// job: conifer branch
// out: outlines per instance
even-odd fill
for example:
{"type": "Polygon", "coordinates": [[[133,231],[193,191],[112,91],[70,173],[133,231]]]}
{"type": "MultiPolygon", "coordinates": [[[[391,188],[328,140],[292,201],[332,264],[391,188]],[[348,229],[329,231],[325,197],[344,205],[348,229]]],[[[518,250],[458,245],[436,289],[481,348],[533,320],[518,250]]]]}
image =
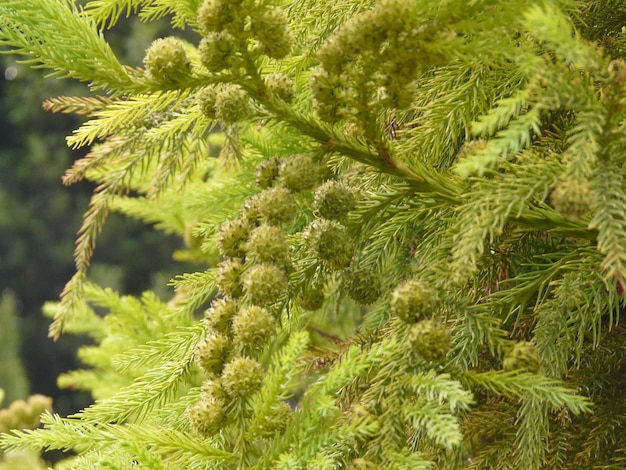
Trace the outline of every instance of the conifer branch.
{"type": "Polygon", "coordinates": [[[623,192],[624,180],[618,168],[612,165],[607,165],[597,173],[598,179],[595,183],[597,203],[595,216],[589,225],[598,230],[598,251],[606,256],[602,263],[605,280],[620,285],[622,289],[626,289],[626,240],[623,236],[626,230],[626,216],[623,209],[626,205],[626,197],[623,192]]]}
{"type": "Polygon", "coordinates": [[[91,21],[80,15],[75,3],[64,0],[54,0],[50,1],[32,0],[25,1],[7,0],[0,8],[0,45],[15,47],[15,52],[25,56],[24,62],[38,68],[52,69],[51,76],[75,78],[81,81],[90,83],[92,88],[118,92],[135,87],[135,73],[120,64],[102,35],[91,21]],[[82,39],[78,43],[75,38],[82,39]]]}
{"type": "Polygon", "coordinates": [[[140,8],[151,4],[155,0],[92,0],[87,3],[83,12],[93,19],[95,23],[102,27],[112,28],[116,24],[123,13],[128,17],[132,14],[137,12],[140,8]]]}
{"type": "Polygon", "coordinates": [[[186,380],[191,368],[193,355],[196,345],[195,341],[184,345],[182,350],[177,351],[177,357],[153,369],[116,395],[110,398],[102,400],[71,417],[101,423],[123,423],[131,421],[136,423],[140,423],[147,418],[148,414],[152,409],[161,407],[173,398],[180,384],[186,380]],[[129,408],[129,404],[133,405],[129,408]]]}
{"type": "Polygon", "coordinates": [[[173,4],[165,0],[155,0],[143,7],[139,13],[139,17],[144,21],[155,21],[168,15],[172,15],[171,25],[176,28],[183,29],[188,25],[196,26],[196,20],[198,8],[202,2],[198,0],[182,0],[173,4]]]}
{"type": "Polygon", "coordinates": [[[100,111],[96,111],[92,119],[84,124],[78,129],[67,140],[68,145],[73,148],[79,148],[91,144],[97,139],[103,139],[115,133],[129,128],[136,127],[149,129],[158,123],[159,116],[166,112],[174,112],[178,103],[183,102],[189,97],[189,93],[174,91],[156,95],[140,96],[134,96],[126,100],[116,100],[100,111]]]}
{"type": "Polygon", "coordinates": [[[571,390],[562,386],[561,381],[528,373],[521,373],[517,371],[511,372],[490,371],[482,373],[466,373],[465,378],[471,383],[511,399],[522,399],[527,393],[529,397],[535,398],[541,402],[549,404],[553,408],[565,407],[573,413],[578,414],[591,411],[591,402],[586,398],[576,394],[571,390]]]}
{"type": "Polygon", "coordinates": [[[91,425],[80,423],[71,418],[61,418],[57,415],[46,413],[41,421],[47,426],[45,430],[37,430],[15,431],[13,435],[7,438],[2,448],[24,449],[31,447],[36,447],[54,450],[68,450],[76,448],[84,448],[89,449],[95,446],[112,446],[118,448],[121,442],[143,442],[161,454],[166,455],[170,454],[170,458],[197,458],[229,462],[233,460],[233,455],[225,452],[202,441],[172,430],[165,432],[161,429],[156,429],[146,425],[135,424],[123,426],[117,426],[105,423],[99,423],[91,425]]]}
{"type": "Polygon", "coordinates": [[[389,0],[284,1],[170,0],[92,0],[81,10],[68,0],[9,0],[0,7],[0,45],[12,48],[33,66],[89,83],[107,96],[52,98],[44,104],[49,111],[82,114],[89,118],[68,140],[70,147],[93,146],[63,177],[67,185],[86,178],[98,184],[78,236],[75,253],[76,273],[63,291],[61,304],[46,309],[54,318],[50,333],[85,332],[95,340],[78,351],[85,368],[64,374],[58,383],[90,391],[97,403],[69,418],[45,415],[43,429],[15,431],[1,440],[4,448],[71,449],[78,453],[72,468],[142,468],[193,470],[231,468],[425,468],[478,469],[619,467],[626,443],[622,437],[624,330],[620,323],[626,285],[624,152],[625,10],[616,1],[556,0],[545,2],[389,0]],[[86,278],[99,233],[111,209],[182,237],[187,247],[173,256],[202,265],[171,280],[175,293],[169,301],[151,293],[131,297],[90,283],[86,278]],[[146,53],[144,71],[124,67],[112,53],[100,30],[116,24],[124,13],[148,22],[168,16],[175,28],[191,28],[203,37],[194,45],[174,36],[155,40],[146,53]]]}
{"type": "Polygon", "coordinates": [[[91,116],[97,111],[101,110],[112,103],[112,100],[104,96],[88,97],[82,97],[63,96],[59,97],[52,97],[43,102],[43,107],[46,111],[50,111],[56,113],[58,112],[70,114],[77,114],[91,116]]]}

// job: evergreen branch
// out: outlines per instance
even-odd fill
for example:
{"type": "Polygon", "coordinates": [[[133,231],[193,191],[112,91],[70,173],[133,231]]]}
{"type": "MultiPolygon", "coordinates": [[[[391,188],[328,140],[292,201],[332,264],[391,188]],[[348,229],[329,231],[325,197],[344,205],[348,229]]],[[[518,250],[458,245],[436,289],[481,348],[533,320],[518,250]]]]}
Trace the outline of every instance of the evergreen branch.
{"type": "MultiPolygon", "coordinates": [[[[78,334],[85,334],[97,341],[101,341],[108,334],[107,329],[101,316],[97,315],[84,301],[82,308],[72,317],[72,321],[67,323],[65,331],[69,333],[78,334]]],[[[59,302],[46,302],[43,306],[42,310],[44,315],[49,318],[54,318],[59,310],[59,302]]]]}
{"type": "Polygon", "coordinates": [[[481,176],[488,172],[497,168],[498,164],[510,159],[523,149],[530,147],[532,143],[533,137],[541,135],[541,114],[539,108],[535,107],[529,110],[509,123],[507,127],[497,133],[495,138],[488,141],[486,146],[468,155],[456,165],[455,172],[465,178],[472,175],[481,176]]]}
{"type": "Polygon", "coordinates": [[[118,372],[122,373],[126,371],[130,368],[157,368],[161,362],[171,362],[177,360],[181,351],[187,350],[192,345],[197,344],[202,336],[206,333],[206,329],[201,322],[191,327],[180,328],[158,340],[149,341],[145,344],[123,353],[111,359],[112,364],[118,372]]]}
{"type": "MultiPolygon", "coordinates": [[[[50,332],[87,331],[97,342],[81,348],[78,355],[89,369],[63,374],[59,383],[91,390],[97,404],[67,419],[45,416],[46,429],[15,432],[3,446],[72,449],[81,455],[65,468],[135,468],[194,470],[234,468],[510,468],[618,466],[626,443],[622,437],[624,330],[618,323],[626,282],[624,132],[624,24],[626,13],[617,0],[534,2],[394,0],[279,1],[175,0],[91,0],[83,11],[71,0],[7,0],[0,8],[0,45],[25,55],[29,64],[91,83],[114,97],[50,99],[47,109],[91,116],[67,142],[73,146],[97,145],[64,176],[67,184],[86,178],[99,184],[79,233],[75,254],[77,273],[66,286],[50,332]],[[88,283],[87,272],[98,234],[112,209],[184,236],[189,261],[213,264],[216,246],[232,236],[240,246],[246,295],[214,304],[204,323],[195,320],[215,294],[217,268],[184,274],[171,281],[177,292],[167,304],[153,294],[130,298],[88,283]],[[108,47],[100,30],[117,22],[125,12],[149,21],[170,15],[176,27],[192,27],[204,37],[198,48],[185,44],[180,81],[160,82],[154,74],[121,66],[108,47]],[[282,326],[260,352],[246,338],[274,329],[274,321],[247,318],[255,283],[251,268],[261,258],[256,247],[262,198],[245,201],[266,186],[291,190],[299,211],[292,222],[276,226],[288,241],[276,248],[267,240],[267,251],[289,252],[286,287],[266,301],[280,300],[267,309],[282,326]],[[341,220],[356,250],[347,268],[332,270],[321,225],[308,224],[317,217],[332,218],[323,200],[333,183],[335,179],[358,193],[356,208],[341,220]],[[592,215],[576,218],[555,198],[557,185],[570,180],[591,181],[592,215]],[[530,359],[546,374],[493,370],[515,341],[531,341],[537,346],[530,359]],[[437,293],[440,301],[412,325],[406,321],[428,296],[395,287],[415,277],[437,293]],[[289,157],[304,153],[331,171],[299,185],[289,157]],[[334,98],[346,121],[331,124],[310,109],[321,104],[334,111],[334,98]],[[240,86],[254,102],[250,116],[237,121],[240,86]],[[431,362],[418,350],[432,340],[448,363],[431,362]],[[338,89],[310,76],[319,62],[328,74],[328,84],[345,80],[338,89]],[[250,353],[249,369],[229,370],[242,352],[250,353]],[[439,318],[452,330],[452,349],[448,332],[427,327],[439,318]],[[196,353],[208,358],[198,362],[210,381],[201,388],[196,353]],[[363,300],[371,290],[381,294],[365,306],[363,300]],[[236,218],[232,234],[221,223],[236,218]],[[206,136],[218,124],[227,133],[206,136]],[[215,326],[203,347],[208,321],[215,326]],[[402,87],[399,105],[391,87],[402,87]]],[[[181,50],[160,50],[167,62],[181,50]]]]}
{"type": "Polygon", "coordinates": [[[514,461],[517,468],[540,468],[545,461],[546,445],[548,439],[549,429],[547,418],[547,413],[548,409],[547,404],[543,399],[537,396],[525,396],[519,409],[518,428],[515,441],[514,461]]]}
{"type": "Polygon", "coordinates": [[[183,298],[174,305],[174,310],[181,319],[187,315],[194,314],[198,309],[204,306],[215,295],[216,277],[217,269],[209,269],[203,272],[200,272],[179,276],[171,282],[177,292],[182,293],[183,298]]]}
{"type": "Polygon", "coordinates": [[[596,165],[597,157],[602,152],[602,145],[600,141],[606,122],[603,111],[598,102],[596,105],[580,112],[576,116],[576,121],[568,132],[568,142],[570,145],[567,150],[568,162],[568,173],[573,177],[580,179],[588,179],[596,165]]]}
{"type": "Polygon", "coordinates": [[[281,118],[306,135],[314,139],[326,147],[328,151],[344,155],[356,161],[378,169],[384,173],[412,180],[417,184],[424,183],[422,176],[415,173],[404,164],[387,153],[381,154],[376,150],[355,140],[347,140],[343,134],[338,132],[329,125],[320,121],[312,114],[302,115],[293,109],[273,101],[271,106],[265,103],[272,110],[278,114],[281,118]]]}
{"type": "Polygon", "coordinates": [[[141,8],[152,4],[155,0],[90,0],[85,6],[84,13],[94,20],[101,28],[108,24],[107,28],[112,28],[118,21],[125,9],[127,18],[133,13],[135,13],[141,8]]]}
{"type": "MultiPolygon", "coordinates": [[[[100,450],[93,449],[85,452],[71,459],[67,459],[57,464],[58,470],[77,470],[85,468],[111,467],[117,470],[133,470],[132,466],[134,466],[133,457],[129,455],[118,446],[100,450]]],[[[157,465],[156,469],[160,469],[157,465]]]]}
{"type": "Polygon", "coordinates": [[[421,201],[417,204],[412,200],[413,190],[409,185],[401,183],[386,186],[377,185],[375,193],[367,186],[360,188],[362,194],[366,195],[357,203],[357,207],[350,213],[347,224],[364,244],[362,251],[363,263],[376,266],[381,270],[390,265],[399,267],[398,258],[403,255],[403,250],[412,243],[419,243],[423,236],[421,232],[428,229],[424,221],[437,212],[437,208],[428,199],[421,201]],[[385,222],[379,223],[380,219],[385,222]]]}
{"type": "Polygon", "coordinates": [[[524,23],[529,33],[576,67],[587,70],[599,70],[604,62],[598,59],[599,54],[597,49],[587,44],[573,27],[571,20],[556,6],[548,4],[542,6],[534,5],[528,8],[524,15],[524,23]]]}
{"type": "Polygon", "coordinates": [[[528,104],[531,93],[531,88],[527,87],[515,92],[513,96],[498,100],[495,107],[491,109],[488,113],[478,118],[472,125],[472,135],[487,138],[506,126],[514,119],[519,117],[528,104]]]}
{"type": "Polygon", "coordinates": [[[480,362],[481,353],[485,345],[492,355],[501,355],[512,342],[508,337],[507,331],[502,328],[502,320],[488,314],[479,306],[472,306],[460,311],[461,322],[454,329],[455,344],[451,352],[451,356],[454,362],[462,365],[464,369],[477,366],[480,362]]]}
{"type": "MultiPolygon", "coordinates": [[[[188,133],[184,131],[179,134],[171,134],[163,144],[158,162],[149,186],[147,194],[150,199],[158,196],[169,187],[171,181],[176,181],[173,188],[180,192],[191,179],[205,159],[208,149],[202,135],[205,129],[201,129],[197,134],[198,129],[188,133]]],[[[160,142],[151,143],[158,149],[160,142]]]]}
{"type": "MultiPolygon", "coordinates": [[[[377,439],[371,444],[376,450],[376,452],[384,455],[388,453],[401,452],[407,447],[407,438],[406,431],[411,422],[407,418],[403,405],[407,405],[403,401],[399,401],[392,395],[385,398],[379,396],[377,399],[381,405],[386,407],[381,417],[381,429],[378,434],[377,439]]],[[[378,389],[379,394],[384,391],[378,389]]],[[[422,430],[418,426],[417,430],[422,430]]]]}
{"type": "Polygon", "coordinates": [[[57,340],[65,329],[67,324],[79,317],[80,313],[85,306],[85,302],[82,296],[82,287],[86,279],[86,272],[78,270],[66,284],[61,295],[61,302],[54,316],[53,321],[49,328],[49,337],[57,340]]]}
{"type": "Polygon", "coordinates": [[[626,444],[622,435],[616,431],[623,426],[623,420],[624,406],[623,401],[616,404],[617,406],[604,407],[595,411],[593,415],[587,420],[583,422],[586,431],[582,437],[583,442],[573,459],[575,464],[582,465],[598,465],[598,468],[619,470],[619,466],[610,465],[624,460],[625,455],[624,451],[626,444]],[[600,463],[605,463],[607,466],[599,466],[600,463]]]}
{"type": "MultiPolygon", "coordinates": [[[[166,141],[170,141],[177,137],[183,142],[191,142],[197,145],[203,144],[204,148],[201,148],[197,151],[205,151],[201,154],[205,156],[207,152],[205,138],[207,132],[211,132],[216,124],[216,121],[207,121],[193,105],[184,112],[174,106],[169,109],[166,114],[167,119],[154,126],[148,128],[145,133],[145,137],[148,145],[153,145],[160,142],[166,141]]],[[[188,105],[181,100],[177,104],[188,105]]],[[[168,147],[175,151],[176,147],[169,145],[168,147]]]]}
{"type": "MultiPolygon", "coordinates": [[[[104,288],[92,283],[85,283],[83,292],[88,302],[96,306],[103,307],[116,314],[119,317],[125,319],[122,321],[136,325],[135,321],[140,318],[143,320],[144,313],[141,302],[138,298],[131,296],[124,296],[120,295],[111,288],[104,288]]],[[[111,317],[108,317],[109,325],[111,325],[111,317]]]]}
{"type": "MultiPolygon", "coordinates": [[[[299,37],[298,44],[311,43],[310,50],[314,51],[343,23],[355,15],[372,7],[375,2],[371,0],[339,0],[331,3],[321,2],[314,0],[299,0],[288,3],[287,8],[294,34],[299,37]]],[[[305,62],[302,67],[308,66],[310,62],[305,62]]],[[[313,61],[311,53],[309,60],[313,61]]]]}
{"type": "Polygon", "coordinates": [[[552,432],[548,437],[547,444],[549,445],[548,450],[544,465],[548,468],[567,468],[568,451],[573,443],[569,440],[571,436],[568,432],[552,432]]]}
{"type": "Polygon", "coordinates": [[[217,228],[226,220],[236,218],[245,200],[254,194],[258,190],[249,182],[242,183],[247,179],[244,174],[238,176],[228,172],[215,172],[212,179],[200,187],[195,185],[184,200],[188,210],[193,213],[202,213],[202,220],[198,223],[196,234],[206,239],[210,239],[214,237],[217,228]],[[204,208],[211,207],[211,212],[207,213],[204,208]]]}
{"type": "Polygon", "coordinates": [[[185,231],[185,223],[179,211],[173,211],[167,210],[174,206],[167,204],[166,211],[164,208],[165,201],[170,202],[167,197],[163,197],[163,203],[157,202],[144,197],[114,197],[111,203],[111,210],[118,212],[141,221],[147,224],[154,224],[155,228],[162,231],[166,234],[174,234],[183,235],[185,231]]]}
{"type": "Polygon", "coordinates": [[[369,350],[363,351],[360,347],[352,346],[343,354],[340,361],[331,370],[326,376],[324,381],[319,382],[310,387],[305,396],[306,399],[326,401],[329,397],[334,395],[338,390],[346,386],[351,382],[368,371],[373,367],[378,366],[394,352],[394,340],[390,339],[386,339],[381,342],[374,344],[369,350]]]}
{"type": "Polygon", "coordinates": [[[104,96],[88,97],[63,96],[46,99],[43,104],[43,108],[47,111],[55,113],[59,112],[67,114],[77,114],[91,116],[95,113],[112,104],[112,100],[104,96]]]}
{"type": "MultiPolygon", "coordinates": [[[[492,108],[500,95],[520,86],[524,79],[520,72],[504,61],[494,66],[492,58],[471,56],[439,68],[435,74],[430,74],[419,80],[419,92],[406,118],[407,122],[398,132],[398,144],[401,149],[400,154],[414,158],[418,157],[440,169],[448,168],[463,150],[462,144],[468,140],[471,134],[482,134],[477,128],[490,115],[484,116],[477,123],[476,119],[492,108]],[[490,61],[489,66],[483,61],[490,61]]],[[[495,128],[485,134],[491,135],[495,132],[495,128]]],[[[497,107],[490,112],[498,112],[501,108],[497,107]]],[[[399,122],[405,120],[400,115],[399,122]]]]}
{"type": "Polygon", "coordinates": [[[135,80],[130,70],[120,64],[95,24],[87,18],[80,15],[74,3],[68,0],[5,0],[0,7],[0,45],[15,48],[11,52],[27,56],[24,62],[37,68],[46,68],[52,70],[51,76],[75,78],[84,82],[90,82],[92,88],[118,92],[135,87],[135,80]]]}
{"type": "Polygon", "coordinates": [[[579,262],[579,253],[573,252],[559,256],[544,254],[541,259],[525,264],[521,264],[517,267],[521,270],[528,267],[527,271],[506,280],[509,287],[492,293],[486,296],[484,304],[486,311],[500,310],[505,316],[505,322],[509,319],[513,313],[517,312],[519,318],[531,300],[535,299],[537,306],[546,294],[547,287],[563,272],[569,270],[575,270],[579,262]]]}
{"type": "MultiPolygon", "coordinates": [[[[92,197],[88,211],[85,213],[76,244],[74,255],[77,273],[66,286],[61,296],[61,304],[54,321],[50,328],[50,336],[57,337],[63,331],[65,323],[75,314],[82,281],[88,268],[98,235],[101,231],[110,209],[110,205],[113,197],[121,193],[127,186],[128,179],[132,177],[136,165],[146,157],[141,154],[129,156],[115,171],[108,172],[105,183],[97,187],[92,197]]],[[[75,172],[72,177],[78,177],[75,172]]]]}
{"type": "MultiPolygon", "coordinates": [[[[114,198],[127,189],[139,163],[150,159],[151,154],[142,152],[135,155],[121,155],[116,170],[108,173],[103,182],[97,189],[90,203],[89,209],[85,215],[79,233],[74,254],[78,275],[87,271],[95,246],[97,236],[100,232],[110,209],[114,198]]],[[[66,175],[65,182],[78,180],[87,172],[101,165],[107,159],[121,151],[125,150],[123,142],[118,142],[119,146],[101,146],[95,158],[88,158],[76,165],[73,171],[66,175]]],[[[61,305],[50,331],[51,336],[57,337],[62,332],[65,322],[73,316],[76,309],[72,300],[78,295],[78,290],[70,295],[75,286],[79,287],[77,282],[70,282],[66,287],[62,295],[61,305]]],[[[169,173],[162,172],[167,176],[157,174],[161,179],[154,188],[159,191],[163,184],[168,179],[169,173]]],[[[152,148],[151,152],[158,152],[158,148],[152,148]]],[[[176,157],[174,163],[178,161],[176,157]]]]}
{"type": "Polygon", "coordinates": [[[195,26],[198,9],[202,2],[199,0],[180,0],[174,3],[167,0],[153,0],[143,8],[139,14],[140,19],[144,21],[154,21],[171,14],[173,15],[171,22],[172,26],[176,28],[183,29],[188,25],[195,26]]]}
{"type": "Polygon", "coordinates": [[[554,162],[538,160],[534,165],[529,162],[524,168],[524,175],[517,172],[498,174],[490,179],[478,179],[471,195],[472,199],[458,208],[460,213],[457,224],[458,234],[453,245],[453,258],[452,269],[457,280],[462,281],[474,273],[477,268],[478,258],[484,253],[485,243],[494,243],[496,239],[503,231],[506,223],[512,218],[520,218],[526,216],[537,200],[541,201],[545,199],[554,180],[554,173],[560,166],[554,162]],[[469,231],[467,229],[470,218],[473,222],[469,231]]]}
{"type": "MultiPolygon", "coordinates": [[[[311,433],[307,441],[299,441],[307,444],[295,449],[290,450],[278,456],[275,464],[280,468],[301,468],[308,463],[317,466],[317,468],[336,468],[340,465],[339,460],[342,455],[348,452],[348,442],[350,442],[351,434],[344,427],[332,426],[333,422],[329,419],[328,422],[318,422],[319,424],[329,426],[325,432],[311,433]]],[[[264,467],[256,467],[260,469],[264,467]]]]}
{"type": "Polygon", "coordinates": [[[428,372],[415,374],[408,378],[407,384],[416,395],[424,396],[429,402],[433,402],[442,407],[446,401],[450,412],[461,411],[468,411],[473,402],[472,393],[464,389],[458,381],[452,379],[450,375],[445,373],[441,374],[437,374],[430,369],[428,372]]]}
{"type": "Polygon", "coordinates": [[[191,407],[199,402],[202,397],[200,388],[191,388],[188,393],[182,396],[177,400],[166,404],[158,410],[150,421],[149,425],[161,426],[165,426],[169,429],[173,429],[179,431],[187,431],[189,428],[189,418],[188,413],[191,407]]]}
{"type": "Polygon", "coordinates": [[[302,461],[317,454],[324,448],[331,445],[335,438],[339,439],[339,435],[334,434],[338,429],[330,433],[320,433],[319,429],[329,429],[338,418],[339,414],[333,395],[340,389],[347,386],[359,376],[366,374],[369,369],[383,362],[393,345],[387,342],[381,344],[376,344],[366,352],[362,351],[360,347],[353,346],[348,349],[337,364],[333,367],[324,380],[317,382],[307,390],[303,398],[307,406],[297,411],[296,415],[284,433],[273,448],[274,455],[279,457],[265,457],[271,459],[276,458],[280,461],[290,462],[298,462],[290,456],[291,452],[290,447],[292,442],[308,443],[298,453],[302,461]]]}
{"type": "Polygon", "coordinates": [[[482,373],[466,372],[463,377],[470,383],[485,389],[493,393],[512,399],[521,399],[525,396],[531,397],[549,404],[554,409],[564,407],[575,414],[590,412],[592,404],[588,399],[576,394],[571,390],[562,386],[562,381],[530,373],[515,371],[508,372],[498,371],[491,371],[482,373]]]}
{"type": "MultiPolygon", "coordinates": [[[[117,187],[102,185],[97,188],[91,199],[88,210],[84,215],[82,224],[79,230],[74,253],[74,257],[77,271],[86,273],[96,244],[96,238],[102,230],[105,221],[108,216],[111,197],[119,191],[117,187]]],[[[66,297],[62,296],[62,308],[64,305],[66,297]]]]}
{"type": "Polygon", "coordinates": [[[505,464],[510,466],[513,443],[516,435],[516,430],[514,417],[519,407],[503,401],[481,405],[476,411],[467,415],[463,423],[467,442],[477,444],[473,446],[470,443],[471,462],[467,467],[471,469],[494,468],[505,468],[505,464]],[[493,441],[493,445],[484,445],[493,441]]]}
{"type": "Polygon", "coordinates": [[[537,303],[535,310],[537,321],[534,331],[537,347],[543,359],[545,369],[550,376],[559,377],[566,373],[572,362],[576,367],[580,366],[581,357],[589,339],[594,346],[600,343],[603,319],[608,315],[611,326],[620,308],[613,292],[606,296],[607,286],[598,270],[597,254],[594,258],[569,266],[568,271],[563,277],[551,283],[553,298],[537,303]]]}
{"type": "Polygon", "coordinates": [[[96,171],[107,163],[107,161],[114,161],[126,155],[134,150],[133,141],[125,138],[112,138],[104,143],[94,146],[88,154],[83,158],[76,160],[73,164],[72,168],[68,169],[62,179],[64,185],[70,185],[85,179],[88,173],[96,171]]]}
{"type": "Polygon", "coordinates": [[[302,360],[302,355],[310,343],[308,332],[300,331],[291,335],[288,342],[279,353],[274,356],[272,366],[267,374],[261,389],[252,399],[251,405],[252,413],[246,439],[251,440],[264,433],[263,423],[272,419],[272,408],[278,404],[288,399],[293,393],[292,388],[297,385],[297,380],[302,373],[305,365],[302,360]]]}
{"type": "Polygon", "coordinates": [[[143,425],[133,424],[121,426],[104,423],[87,424],[86,422],[71,418],[61,418],[57,415],[46,414],[41,418],[46,428],[34,430],[15,431],[10,435],[6,436],[2,445],[4,449],[15,449],[40,448],[52,450],[71,450],[77,448],[91,449],[97,447],[117,446],[125,442],[146,446],[169,458],[175,459],[183,457],[225,462],[233,462],[233,455],[187,434],[177,431],[143,425]]]}
{"type": "Polygon", "coordinates": [[[188,378],[193,364],[192,360],[197,343],[195,335],[187,339],[171,360],[163,362],[135,381],[132,385],[123,389],[113,397],[100,401],[71,417],[78,418],[84,421],[92,420],[99,423],[121,423],[130,420],[136,423],[140,423],[147,419],[151,410],[162,406],[173,398],[179,386],[188,378]]]}
{"type": "Polygon", "coordinates": [[[257,127],[247,126],[239,131],[238,138],[244,146],[243,150],[248,162],[256,166],[264,160],[276,157],[288,158],[301,153],[310,153],[315,156],[319,151],[319,147],[313,139],[303,138],[302,134],[287,124],[278,120],[269,120],[262,128],[257,127]],[[274,138],[275,134],[281,135],[280,143],[274,138]]]}
{"type": "Polygon", "coordinates": [[[455,416],[446,411],[446,407],[426,400],[419,400],[415,403],[408,405],[403,408],[403,413],[414,428],[422,431],[437,444],[445,448],[450,449],[460,444],[463,438],[459,423],[455,416]]]}
{"type": "Polygon", "coordinates": [[[117,132],[122,132],[126,129],[136,127],[151,128],[165,110],[171,112],[183,102],[189,98],[189,91],[182,92],[176,91],[170,91],[152,95],[134,96],[129,99],[112,101],[109,105],[93,114],[94,119],[87,122],[74,132],[67,140],[69,146],[75,149],[91,144],[97,139],[103,139],[117,132]]]}
{"type": "Polygon", "coordinates": [[[88,369],[80,369],[61,374],[57,378],[57,386],[61,389],[65,389],[73,391],[80,391],[89,392],[94,399],[103,399],[111,396],[111,390],[128,386],[130,383],[130,379],[122,376],[114,371],[104,371],[96,367],[93,363],[84,362],[92,368],[88,369]]]}
{"type": "Polygon", "coordinates": [[[624,192],[625,182],[619,168],[614,165],[609,164],[598,170],[593,184],[596,194],[596,200],[594,206],[594,214],[589,227],[598,229],[598,239],[597,243],[598,251],[605,256],[601,264],[605,280],[609,283],[620,285],[622,289],[626,289],[626,239],[624,235],[626,231],[626,215],[624,211],[626,204],[626,196],[624,192]]]}
{"type": "MultiPolygon", "coordinates": [[[[444,177],[417,160],[412,162],[415,169],[411,168],[396,157],[393,146],[386,142],[380,143],[379,148],[375,149],[370,146],[355,139],[348,140],[344,133],[339,132],[331,126],[317,119],[314,115],[301,113],[283,103],[276,100],[262,100],[265,107],[297,130],[319,142],[329,152],[341,154],[353,160],[377,169],[383,173],[409,180],[416,191],[436,194],[443,198],[457,201],[456,187],[444,177]]],[[[252,89],[252,94],[258,94],[252,89]]]]}

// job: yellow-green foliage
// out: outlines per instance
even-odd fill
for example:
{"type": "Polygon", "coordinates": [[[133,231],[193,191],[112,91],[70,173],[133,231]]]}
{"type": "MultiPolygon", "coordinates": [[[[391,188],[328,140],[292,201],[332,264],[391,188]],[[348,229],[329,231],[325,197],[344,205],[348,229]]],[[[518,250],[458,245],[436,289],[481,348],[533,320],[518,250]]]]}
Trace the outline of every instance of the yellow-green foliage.
{"type": "Polygon", "coordinates": [[[76,271],[56,305],[49,305],[51,336],[87,332],[95,343],[79,350],[86,369],[63,374],[60,385],[91,391],[97,403],[68,418],[46,413],[42,430],[15,432],[0,439],[3,449],[72,449],[77,455],[64,468],[255,469],[534,469],[623,468],[626,461],[626,331],[620,321],[626,283],[626,7],[619,0],[281,0],[92,0],[79,9],[72,0],[3,0],[0,4],[0,46],[55,75],[89,82],[95,96],[51,98],[46,109],[87,115],[86,122],[67,139],[70,147],[90,149],[63,177],[67,185],[87,178],[98,185],[80,231],[75,251],[76,271]],[[149,292],[135,299],[89,283],[87,276],[97,237],[110,210],[137,218],[184,239],[186,247],[173,255],[198,267],[172,280],[176,295],[163,301],[149,292]],[[156,40],[146,52],[145,70],[126,67],[118,61],[102,33],[127,12],[148,21],[168,16],[174,27],[194,31],[195,42],[172,37],[156,40]]]}

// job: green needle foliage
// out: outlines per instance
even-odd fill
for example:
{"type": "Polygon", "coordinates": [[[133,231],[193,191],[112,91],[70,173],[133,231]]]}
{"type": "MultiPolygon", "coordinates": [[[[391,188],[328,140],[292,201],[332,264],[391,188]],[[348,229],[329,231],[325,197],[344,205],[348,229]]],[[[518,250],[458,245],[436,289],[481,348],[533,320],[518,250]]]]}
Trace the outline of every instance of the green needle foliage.
{"type": "Polygon", "coordinates": [[[45,308],[54,319],[49,334],[86,333],[95,340],[79,352],[85,368],[59,377],[62,386],[91,391],[95,404],[67,418],[44,413],[42,429],[14,431],[1,439],[3,449],[63,449],[77,454],[57,468],[257,469],[534,469],[623,468],[626,460],[626,331],[620,323],[626,281],[626,6],[618,0],[473,1],[431,0],[93,0],[78,8],[71,0],[4,0],[0,6],[0,45],[55,76],[87,81],[95,94],[91,97],[56,97],[44,103],[48,111],[84,114],[88,120],[67,139],[70,146],[91,148],[64,176],[66,185],[85,179],[98,183],[76,244],[76,274],[68,283],[59,303],[45,308]],[[187,247],[173,255],[199,267],[172,280],[176,295],[163,301],[150,292],[136,299],[93,284],[86,278],[97,237],[110,211],[117,211],[183,237],[187,247]],[[123,15],[137,14],[144,22],[170,16],[173,27],[197,32],[195,42],[175,37],[157,39],[146,52],[143,69],[121,66],[103,35],[123,15]]]}

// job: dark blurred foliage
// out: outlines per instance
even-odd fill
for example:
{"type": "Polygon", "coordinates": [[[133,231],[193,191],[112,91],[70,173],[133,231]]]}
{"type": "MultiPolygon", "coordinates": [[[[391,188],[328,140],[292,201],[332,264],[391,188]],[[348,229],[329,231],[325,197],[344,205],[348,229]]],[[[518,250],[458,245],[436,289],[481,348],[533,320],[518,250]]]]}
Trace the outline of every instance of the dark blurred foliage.
{"type": "MultiPolygon", "coordinates": [[[[61,183],[61,176],[84,151],[71,151],[65,144],[65,136],[81,124],[81,119],[75,116],[46,113],[42,108],[42,102],[47,98],[60,95],[82,95],[88,92],[87,87],[73,81],[45,78],[43,73],[18,63],[11,56],[0,59],[0,290],[9,289],[15,293],[22,344],[22,356],[30,383],[30,392],[46,394],[54,398],[56,412],[67,414],[85,406],[92,398],[56,388],[56,379],[60,372],[81,367],[75,356],[75,350],[86,338],[64,336],[56,343],[47,337],[49,319],[42,317],[41,306],[45,301],[56,300],[74,271],[72,256],[75,237],[94,186],[86,182],[66,188],[61,183]]],[[[106,224],[97,246],[92,273],[94,280],[129,294],[137,294],[151,287],[155,278],[168,278],[184,269],[171,260],[171,253],[181,244],[178,239],[167,237],[138,222],[113,215],[106,224]]],[[[106,35],[114,50],[125,64],[139,67],[145,51],[152,39],[168,34],[168,22],[144,24],[134,21],[123,21],[106,35]]]]}
{"type": "Polygon", "coordinates": [[[20,356],[20,332],[17,323],[17,309],[15,295],[11,290],[7,289],[0,293],[0,387],[5,392],[4,403],[2,400],[2,395],[0,392],[0,408],[1,408],[14,401],[25,397],[28,393],[28,383],[20,356]]]}

